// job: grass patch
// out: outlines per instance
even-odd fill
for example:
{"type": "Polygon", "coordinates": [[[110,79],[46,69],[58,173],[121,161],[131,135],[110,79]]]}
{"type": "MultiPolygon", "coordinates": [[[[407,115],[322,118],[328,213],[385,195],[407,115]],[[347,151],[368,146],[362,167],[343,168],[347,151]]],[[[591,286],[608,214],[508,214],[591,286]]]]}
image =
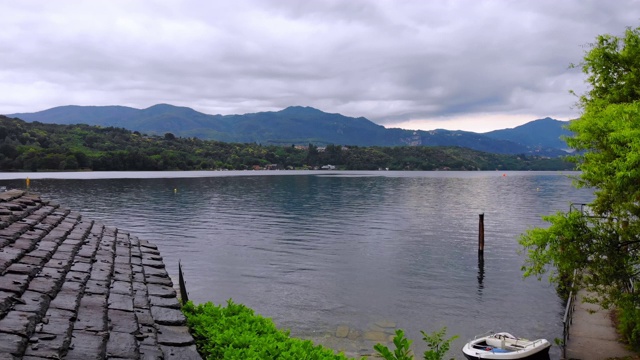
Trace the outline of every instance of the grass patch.
{"type": "Polygon", "coordinates": [[[341,353],[337,354],[332,350],[319,345],[315,345],[309,340],[304,340],[290,337],[289,331],[278,330],[272,320],[255,314],[253,310],[241,304],[237,304],[228,299],[226,307],[220,305],[216,306],[210,302],[198,305],[189,302],[183,306],[182,310],[187,318],[187,322],[199,352],[206,359],[238,359],[249,360],[253,359],[312,360],[344,360],[349,359],[341,353]]]}

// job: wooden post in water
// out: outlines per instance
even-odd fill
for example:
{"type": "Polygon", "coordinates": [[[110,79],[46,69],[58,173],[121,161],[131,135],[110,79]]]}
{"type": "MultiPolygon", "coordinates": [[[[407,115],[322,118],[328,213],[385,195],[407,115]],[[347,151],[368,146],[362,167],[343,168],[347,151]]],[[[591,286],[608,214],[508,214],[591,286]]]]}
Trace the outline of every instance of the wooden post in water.
{"type": "Polygon", "coordinates": [[[478,252],[479,254],[483,254],[484,248],[484,213],[480,213],[482,214],[479,214],[479,224],[478,245],[478,252]]]}

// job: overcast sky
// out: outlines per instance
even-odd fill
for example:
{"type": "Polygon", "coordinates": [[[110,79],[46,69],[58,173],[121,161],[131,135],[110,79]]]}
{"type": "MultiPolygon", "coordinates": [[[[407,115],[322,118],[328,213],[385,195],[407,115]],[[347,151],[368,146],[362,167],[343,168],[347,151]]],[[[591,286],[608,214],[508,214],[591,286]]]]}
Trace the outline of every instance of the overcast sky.
{"type": "Polygon", "coordinates": [[[456,1],[420,0],[289,0],[133,1],[129,0],[53,1],[0,1],[0,113],[34,112],[62,105],[121,105],[144,109],[160,102],[189,107],[208,114],[237,114],[278,110],[292,105],[311,106],[326,112],[365,117],[384,126],[426,130],[438,128],[483,131],[514,126],[548,116],[566,121],[580,114],[569,91],[585,92],[584,76],[579,69],[569,69],[570,63],[580,63],[588,44],[600,34],[621,35],[627,26],[640,27],[640,0],[464,0],[456,1]]]}

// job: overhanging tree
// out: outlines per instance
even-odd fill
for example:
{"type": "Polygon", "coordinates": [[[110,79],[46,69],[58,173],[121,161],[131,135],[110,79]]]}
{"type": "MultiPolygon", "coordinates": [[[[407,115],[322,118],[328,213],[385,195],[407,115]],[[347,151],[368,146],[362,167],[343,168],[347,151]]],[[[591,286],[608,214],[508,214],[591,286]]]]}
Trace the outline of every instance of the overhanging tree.
{"type": "Polygon", "coordinates": [[[615,306],[619,310],[621,331],[628,341],[635,346],[640,346],[640,298],[634,284],[640,272],[640,113],[640,28],[628,28],[622,37],[601,34],[591,46],[580,65],[587,78],[590,90],[579,98],[582,116],[568,125],[574,136],[566,139],[569,146],[579,152],[572,159],[582,174],[574,180],[577,187],[593,187],[595,197],[588,207],[588,215],[578,211],[561,212],[543,218],[551,225],[547,228],[531,229],[521,236],[520,242],[528,256],[523,267],[524,275],[540,277],[551,269],[551,280],[560,283],[578,269],[576,284],[596,293],[598,301],[605,307],[615,306]]]}

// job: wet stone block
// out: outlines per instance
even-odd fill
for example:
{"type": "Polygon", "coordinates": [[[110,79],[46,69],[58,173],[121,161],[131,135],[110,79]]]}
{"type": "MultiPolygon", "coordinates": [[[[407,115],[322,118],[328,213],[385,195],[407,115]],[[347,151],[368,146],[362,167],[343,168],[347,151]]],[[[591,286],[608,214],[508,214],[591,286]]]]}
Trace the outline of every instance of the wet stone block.
{"type": "Polygon", "coordinates": [[[61,243],[57,249],[57,252],[64,252],[75,253],[78,249],[76,245],[69,243],[66,239],[62,244],[61,243]]]}
{"type": "Polygon", "coordinates": [[[66,360],[93,360],[91,359],[101,360],[105,358],[107,338],[107,334],[104,332],[97,333],[80,331],[74,331],[72,334],[72,340],[67,354],[65,357],[66,360]]]}
{"type": "Polygon", "coordinates": [[[176,309],[162,307],[156,306],[151,306],[151,313],[154,319],[157,324],[166,325],[173,325],[177,326],[186,324],[186,319],[180,310],[176,309]]]}
{"type": "Polygon", "coordinates": [[[89,294],[106,295],[109,289],[107,285],[109,283],[105,280],[106,281],[91,280],[91,279],[87,281],[85,288],[85,293],[89,294]]]}
{"type": "Polygon", "coordinates": [[[114,265],[114,274],[113,276],[115,280],[123,281],[127,281],[130,282],[132,277],[132,271],[129,263],[124,264],[116,263],[114,265]]]}
{"type": "Polygon", "coordinates": [[[71,264],[74,257],[74,253],[69,251],[61,251],[59,248],[52,256],[50,262],[55,263],[57,262],[60,267],[64,267],[68,269],[71,267],[71,264]]]}
{"type": "Polygon", "coordinates": [[[160,345],[164,356],[164,360],[200,360],[202,359],[198,353],[196,349],[195,344],[187,347],[175,347],[160,345]]]}
{"type": "Polygon", "coordinates": [[[121,294],[132,295],[132,291],[131,284],[130,282],[118,281],[112,281],[111,286],[111,293],[121,294]]]}
{"type": "Polygon", "coordinates": [[[154,326],[155,322],[153,318],[149,309],[143,309],[137,308],[135,309],[135,313],[138,323],[142,326],[154,326]]]}
{"type": "Polygon", "coordinates": [[[45,264],[45,265],[40,271],[35,278],[45,278],[55,282],[61,284],[66,276],[66,270],[61,268],[49,267],[49,264],[45,264]]]}
{"type": "Polygon", "coordinates": [[[141,247],[143,247],[149,249],[157,250],[157,246],[156,245],[152,243],[147,240],[140,240],[139,242],[141,247]]]}
{"type": "Polygon", "coordinates": [[[113,292],[109,294],[108,304],[108,308],[110,309],[127,311],[131,312],[134,310],[133,303],[133,295],[113,293],[113,292]]]}
{"type": "Polygon", "coordinates": [[[135,291],[134,294],[134,308],[138,308],[147,309],[150,307],[149,300],[145,289],[144,293],[143,291],[135,291]]]}
{"type": "Polygon", "coordinates": [[[59,225],[58,224],[62,219],[63,218],[59,215],[57,215],[54,213],[55,214],[51,214],[44,219],[43,218],[42,223],[51,225],[55,226],[59,225]]]}
{"type": "Polygon", "coordinates": [[[45,267],[60,269],[64,271],[66,273],[69,269],[71,265],[69,260],[65,260],[55,259],[52,257],[45,265],[45,267]]]}
{"type": "Polygon", "coordinates": [[[62,283],[62,279],[55,279],[44,277],[38,276],[29,283],[28,290],[34,291],[39,293],[46,294],[53,298],[58,291],[62,283]]]}
{"type": "Polygon", "coordinates": [[[80,294],[83,292],[84,286],[82,283],[74,281],[65,281],[61,287],[61,291],[67,291],[74,292],[80,294]]]}
{"type": "Polygon", "coordinates": [[[163,257],[161,255],[153,253],[147,252],[142,252],[142,254],[143,260],[158,261],[162,261],[163,259],[163,257]]]}
{"type": "Polygon", "coordinates": [[[111,272],[110,264],[94,263],[91,273],[90,280],[109,282],[111,278],[112,273],[111,272]]]}
{"type": "Polygon", "coordinates": [[[136,337],[140,343],[140,345],[158,345],[157,338],[157,331],[155,323],[153,326],[140,326],[139,332],[135,334],[136,337]]]}
{"type": "Polygon", "coordinates": [[[96,249],[92,244],[88,246],[86,244],[82,246],[81,247],[76,255],[75,259],[78,260],[83,258],[88,259],[92,259],[96,251],[96,249]]]}
{"type": "Polygon", "coordinates": [[[169,308],[176,309],[180,309],[181,307],[177,299],[178,298],[166,298],[154,296],[150,296],[149,299],[151,305],[156,306],[169,308]]]}
{"type": "Polygon", "coordinates": [[[76,321],[74,325],[74,330],[82,330],[99,332],[107,330],[107,321],[106,316],[107,304],[106,299],[104,296],[88,294],[84,296],[81,300],[77,315],[76,321]]]}
{"type": "Polygon", "coordinates": [[[170,277],[169,276],[167,272],[166,269],[162,268],[144,267],[143,267],[145,275],[146,276],[166,277],[170,277]]]}
{"type": "Polygon", "coordinates": [[[2,314],[6,313],[12,306],[14,301],[13,300],[15,296],[15,294],[10,292],[0,291],[0,317],[2,317],[2,314]]]}
{"type": "Polygon", "coordinates": [[[32,312],[36,314],[39,319],[44,316],[49,306],[50,301],[50,297],[45,294],[29,290],[28,290],[23,293],[21,298],[21,302],[17,302],[14,306],[14,310],[19,311],[28,312],[32,312]]]}
{"type": "Polygon", "coordinates": [[[22,223],[16,222],[11,224],[6,228],[1,230],[0,231],[0,236],[9,238],[16,239],[22,234],[29,230],[30,229],[30,225],[22,223]]]}
{"type": "Polygon", "coordinates": [[[16,248],[26,250],[30,250],[36,246],[37,240],[35,239],[29,239],[19,238],[14,242],[12,246],[16,248]]]}
{"type": "Polygon", "coordinates": [[[66,310],[75,312],[78,308],[82,292],[63,288],[57,293],[56,297],[52,300],[50,304],[50,308],[66,310]]]}
{"type": "Polygon", "coordinates": [[[48,261],[53,253],[54,250],[41,249],[37,248],[36,250],[31,251],[26,254],[26,256],[29,256],[41,258],[46,261],[48,261]]]}
{"type": "Polygon", "coordinates": [[[34,331],[37,319],[37,314],[29,312],[14,311],[9,312],[0,322],[0,333],[5,333],[19,335],[25,337],[29,337],[33,331],[34,331]]]}
{"type": "Polygon", "coordinates": [[[36,334],[54,334],[62,338],[68,337],[71,332],[73,324],[76,318],[76,314],[71,311],[61,309],[49,308],[46,313],[42,324],[37,326],[36,334]]]}
{"type": "Polygon", "coordinates": [[[8,251],[8,250],[7,246],[0,251],[0,266],[7,267],[11,264],[15,262],[21,257],[24,252],[18,251],[8,251]]]}
{"type": "Polygon", "coordinates": [[[134,335],[117,331],[112,331],[109,335],[109,339],[107,343],[106,355],[109,357],[125,358],[130,359],[137,359],[139,356],[138,347],[136,339],[134,335]]]}
{"type": "Polygon", "coordinates": [[[141,345],[139,350],[140,354],[140,360],[162,360],[164,359],[164,355],[162,351],[158,346],[154,345],[141,345]]]}
{"type": "Polygon", "coordinates": [[[118,310],[109,309],[108,312],[109,326],[112,330],[125,333],[134,334],[138,332],[139,330],[137,319],[134,312],[118,310]]]}
{"type": "Polygon", "coordinates": [[[12,243],[12,240],[11,240],[4,238],[0,238],[0,249],[3,248],[8,245],[12,243]]]}
{"type": "Polygon", "coordinates": [[[53,225],[49,224],[40,223],[36,225],[35,224],[34,229],[40,230],[46,233],[50,232],[54,227],[53,225]]]}
{"type": "Polygon", "coordinates": [[[33,228],[22,235],[21,238],[27,239],[32,241],[36,241],[36,242],[42,239],[46,234],[46,232],[40,229],[33,228]]]}
{"type": "Polygon", "coordinates": [[[162,261],[154,260],[148,260],[143,258],[142,261],[142,265],[146,267],[160,268],[164,268],[165,266],[163,262],[162,261]]]}
{"type": "Polygon", "coordinates": [[[131,252],[129,247],[128,244],[126,245],[117,245],[116,248],[116,259],[120,259],[121,260],[117,262],[128,263],[129,259],[131,255],[131,252]]]}
{"type": "Polygon", "coordinates": [[[42,257],[35,257],[30,255],[26,255],[20,259],[20,263],[26,264],[33,265],[38,268],[42,267],[47,261],[48,260],[42,257]]]}
{"type": "Polygon", "coordinates": [[[27,346],[23,360],[32,359],[63,359],[71,340],[70,336],[66,337],[48,334],[41,334],[44,336],[39,338],[36,334],[32,338],[33,342],[27,346]],[[35,342],[36,338],[39,341],[35,342]]]}
{"type": "Polygon", "coordinates": [[[20,262],[13,264],[6,268],[6,273],[20,274],[24,274],[28,276],[29,277],[33,277],[40,269],[36,266],[31,264],[27,264],[20,262]]]}
{"type": "Polygon", "coordinates": [[[0,291],[4,291],[11,292],[21,295],[26,289],[28,285],[28,275],[22,274],[6,274],[0,277],[0,291]]]}
{"type": "Polygon", "coordinates": [[[131,260],[130,260],[132,265],[141,266],[142,266],[142,261],[141,257],[137,257],[134,255],[132,255],[131,260]]]}
{"type": "Polygon", "coordinates": [[[144,292],[146,295],[147,291],[147,285],[143,282],[142,282],[135,281],[131,283],[132,285],[132,289],[137,292],[138,291],[144,292]]]}
{"type": "Polygon", "coordinates": [[[0,356],[3,354],[10,354],[17,357],[17,358],[21,358],[24,353],[27,346],[27,338],[18,335],[12,334],[2,334],[0,337],[0,356]]]}
{"type": "Polygon", "coordinates": [[[43,238],[43,241],[52,242],[56,244],[60,244],[66,237],[67,235],[67,231],[62,230],[58,227],[56,227],[43,238]]]}
{"type": "Polygon", "coordinates": [[[167,297],[176,297],[177,295],[175,290],[171,287],[161,285],[149,284],[148,287],[148,293],[150,296],[167,297]]]}
{"type": "Polygon", "coordinates": [[[65,279],[67,280],[65,281],[72,281],[82,283],[86,283],[89,278],[90,274],[86,272],[69,271],[66,275],[65,279]]]}
{"type": "Polygon", "coordinates": [[[158,343],[162,345],[182,346],[186,346],[194,344],[194,340],[186,326],[168,326],[158,325],[157,328],[158,343]]]}
{"type": "Polygon", "coordinates": [[[173,283],[171,279],[168,277],[148,276],[146,276],[145,279],[147,283],[152,284],[162,285],[170,287],[173,287],[173,283]]]}
{"type": "Polygon", "coordinates": [[[132,280],[134,283],[137,282],[141,283],[145,283],[145,278],[143,273],[139,272],[135,272],[134,274],[133,272],[132,280]]]}

